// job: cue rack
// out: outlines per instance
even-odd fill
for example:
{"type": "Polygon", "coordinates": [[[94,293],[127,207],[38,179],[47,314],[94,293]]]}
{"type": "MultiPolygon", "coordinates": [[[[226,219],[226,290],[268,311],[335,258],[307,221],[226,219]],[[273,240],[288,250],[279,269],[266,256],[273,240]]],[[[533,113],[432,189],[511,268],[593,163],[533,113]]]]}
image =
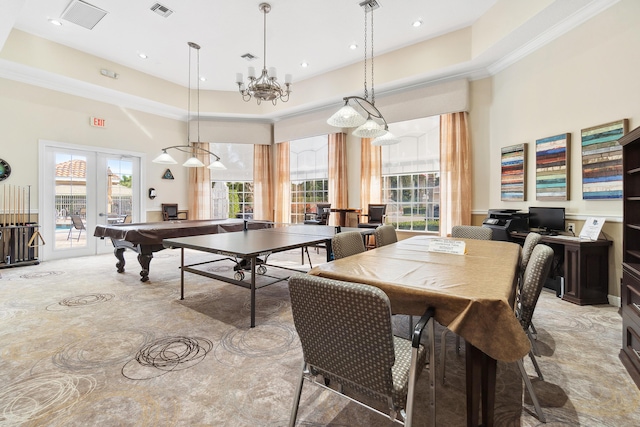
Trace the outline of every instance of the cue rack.
{"type": "Polygon", "coordinates": [[[2,213],[0,223],[0,268],[12,267],[22,265],[39,263],[37,250],[38,246],[46,244],[38,230],[38,224],[31,221],[31,209],[30,204],[31,188],[4,184],[2,190],[2,213]]]}

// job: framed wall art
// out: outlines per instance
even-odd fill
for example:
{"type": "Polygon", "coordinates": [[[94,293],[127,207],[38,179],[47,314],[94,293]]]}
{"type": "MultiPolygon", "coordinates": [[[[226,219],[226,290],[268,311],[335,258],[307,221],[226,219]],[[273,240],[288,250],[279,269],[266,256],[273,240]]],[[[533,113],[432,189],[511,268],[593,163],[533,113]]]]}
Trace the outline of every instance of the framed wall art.
{"type": "Polygon", "coordinates": [[[569,200],[569,187],[568,183],[569,171],[569,160],[570,134],[565,133],[558,135],[536,140],[536,199],[542,201],[564,201],[569,200]]]}
{"type": "Polygon", "coordinates": [[[581,130],[582,162],[582,185],[583,199],[587,200],[596,199],[622,199],[622,148],[618,143],[618,139],[628,132],[628,119],[617,121],[581,130]]]}
{"type": "Polygon", "coordinates": [[[501,201],[522,201],[526,200],[526,154],[527,144],[525,143],[501,148],[501,201]]]}

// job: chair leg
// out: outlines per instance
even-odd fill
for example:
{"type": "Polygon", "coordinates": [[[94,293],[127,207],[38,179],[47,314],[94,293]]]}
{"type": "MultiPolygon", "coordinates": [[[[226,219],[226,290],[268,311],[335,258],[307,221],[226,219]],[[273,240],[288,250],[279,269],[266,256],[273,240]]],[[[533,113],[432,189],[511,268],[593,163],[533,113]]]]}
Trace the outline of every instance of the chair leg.
{"type": "Polygon", "coordinates": [[[290,416],[289,427],[295,427],[298,410],[300,401],[303,384],[304,380],[304,376],[306,365],[307,364],[303,361],[300,375],[300,379],[295,392],[293,405],[290,416]]]}
{"type": "Polygon", "coordinates": [[[68,235],[67,240],[70,240],[73,228],[72,226],[69,230],[69,231],[68,235]]]}
{"type": "Polygon", "coordinates": [[[543,413],[539,402],[527,373],[526,373],[522,359],[517,361],[517,362],[521,375],[533,402],[537,416],[541,422],[546,423],[546,419],[543,413]]]}
{"type": "Polygon", "coordinates": [[[529,353],[529,355],[534,366],[534,367],[539,379],[543,381],[544,379],[536,358],[534,352],[531,350],[529,353]]]}
{"type": "Polygon", "coordinates": [[[79,233],[77,239],[77,241],[79,241],[82,231],[82,229],[79,229],[79,233]]]}
{"type": "MultiPolygon", "coordinates": [[[[526,332],[529,339],[531,343],[531,345],[533,352],[536,356],[540,356],[540,353],[537,344],[537,338],[533,335],[529,329],[527,329],[526,332]]],[[[532,323],[531,326],[533,326],[532,323]]]]}
{"type": "Polygon", "coordinates": [[[441,378],[441,382],[444,386],[445,380],[445,368],[446,346],[446,334],[447,334],[449,330],[445,327],[441,335],[441,343],[440,348],[441,346],[440,359],[440,365],[441,369],[440,372],[441,378]]]}
{"type": "MultiPolygon", "coordinates": [[[[429,380],[430,398],[429,402],[430,410],[430,425],[435,426],[436,417],[435,394],[435,325],[435,321],[432,317],[428,322],[429,350],[429,380]]],[[[417,368],[416,364],[418,356],[418,348],[412,347],[412,359],[409,377],[405,423],[405,427],[411,427],[414,403],[414,396],[415,392],[417,368]]]]}

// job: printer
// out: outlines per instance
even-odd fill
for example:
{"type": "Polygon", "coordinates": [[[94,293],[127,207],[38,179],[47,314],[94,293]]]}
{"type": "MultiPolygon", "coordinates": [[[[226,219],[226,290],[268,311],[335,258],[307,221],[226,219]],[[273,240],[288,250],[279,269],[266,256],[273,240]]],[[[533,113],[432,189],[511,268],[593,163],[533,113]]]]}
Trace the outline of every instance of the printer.
{"type": "Polygon", "coordinates": [[[528,220],[528,213],[519,211],[514,209],[490,209],[487,218],[484,219],[482,226],[493,229],[493,235],[492,240],[511,241],[510,234],[512,232],[525,232],[529,231],[528,220]]]}

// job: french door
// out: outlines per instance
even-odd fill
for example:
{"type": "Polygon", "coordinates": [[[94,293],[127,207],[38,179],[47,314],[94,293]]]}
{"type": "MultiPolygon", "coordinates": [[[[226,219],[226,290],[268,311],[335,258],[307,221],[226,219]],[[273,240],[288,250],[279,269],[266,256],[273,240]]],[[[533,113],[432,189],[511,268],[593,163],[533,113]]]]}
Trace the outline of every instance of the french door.
{"type": "Polygon", "coordinates": [[[141,168],[143,155],[139,153],[119,152],[108,149],[73,145],[49,141],[40,141],[40,164],[39,219],[40,231],[45,241],[39,253],[42,260],[83,256],[110,252],[114,248],[108,239],[103,240],[93,237],[94,226],[139,221],[141,217],[141,168]]]}

